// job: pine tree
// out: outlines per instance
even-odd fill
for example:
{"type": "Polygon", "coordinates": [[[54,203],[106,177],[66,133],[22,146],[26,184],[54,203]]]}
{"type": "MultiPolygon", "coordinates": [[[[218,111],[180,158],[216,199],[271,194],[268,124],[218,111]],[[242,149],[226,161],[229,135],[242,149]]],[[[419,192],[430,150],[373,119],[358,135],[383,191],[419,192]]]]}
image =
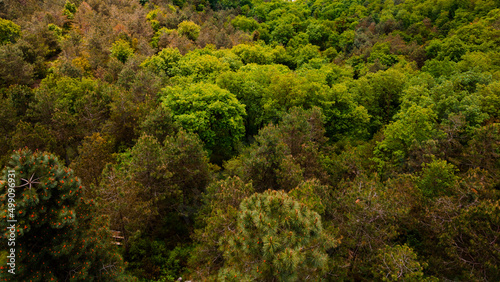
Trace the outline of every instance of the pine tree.
{"type": "Polygon", "coordinates": [[[228,177],[226,179],[211,183],[207,188],[203,196],[204,205],[198,214],[198,218],[201,228],[196,229],[192,237],[197,244],[195,251],[192,255],[190,262],[192,269],[196,269],[192,280],[216,279],[218,270],[224,265],[223,253],[224,249],[227,245],[232,231],[236,228],[239,209],[242,200],[254,193],[254,190],[251,183],[246,183],[238,177],[228,177]]]}
{"type": "MultiPolygon", "coordinates": [[[[22,149],[14,152],[9,163],[3,172],[2,189],[0,193],[0,230],[5,231],[1,235],[2,240],[10,236],[7,219],[17,220],[15,233],[16,267],[15,279],[19,281],[106,281],[117,280],[122,277],[123,267],[122,258],[112,247],[106,218],[96,215],[94,200],[85,200],[82,196],[82,188],[80,179],[75,176],[72,170],[60,165],[59,160],[53,154],[37,151],[33,152],[28,149],[22,149]],[[8,201],[8,176],[15,171],[15,208],[9,210],[8,201]]],[[[5,281],[13,278],[4,266],[0,277],[5,281]]]]}
{"type": "Polygon", "coordinates": [[[335,241],[326,234],[323,230],[320,216],[295,200],[282,191],[267,190],[263,193],[257,193],[246,199],[241,203],[237,229],[229,242],[230,246],[225,253],[227,261],[224,268],[219,272],[219,279],[241,281],[251,280],[268,281],[298,281],[306,279],[318,279],[324,273],[328,258],[325,250],[334,246],[335,241]]]}

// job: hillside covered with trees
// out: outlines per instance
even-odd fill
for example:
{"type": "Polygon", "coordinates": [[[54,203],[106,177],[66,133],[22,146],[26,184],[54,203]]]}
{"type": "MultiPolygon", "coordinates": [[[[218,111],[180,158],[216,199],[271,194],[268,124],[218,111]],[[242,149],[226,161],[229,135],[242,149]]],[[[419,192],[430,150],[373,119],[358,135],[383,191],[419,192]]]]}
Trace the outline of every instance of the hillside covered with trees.
{"type": "Polygon", "coordinates": [[[143,0],[0,0],[0,165],[3,169],[0,185],[0,280],[7,281],[172,281],[179,279],[197,281],[500,281],[500,1],[494,0],[143,0]],[[8,273],[9,238],[15,235],[16,274],[8,273]],[[15,188],[15,209],[10,203],[9,187],[15,188]],[[8,218],[16,219],[17,228],[9,230],[8,218]]]}

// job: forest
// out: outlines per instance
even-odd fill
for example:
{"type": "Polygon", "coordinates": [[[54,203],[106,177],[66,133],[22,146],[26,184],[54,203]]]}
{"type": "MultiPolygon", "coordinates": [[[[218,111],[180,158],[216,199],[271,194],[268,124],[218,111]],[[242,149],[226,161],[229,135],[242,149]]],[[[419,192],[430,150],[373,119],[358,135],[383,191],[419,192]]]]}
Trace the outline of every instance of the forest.
{"type": "Polygon", "coordinates": [[[0,281],[500,281],[500,0],[22,0],[0,0],[0,281]]]}

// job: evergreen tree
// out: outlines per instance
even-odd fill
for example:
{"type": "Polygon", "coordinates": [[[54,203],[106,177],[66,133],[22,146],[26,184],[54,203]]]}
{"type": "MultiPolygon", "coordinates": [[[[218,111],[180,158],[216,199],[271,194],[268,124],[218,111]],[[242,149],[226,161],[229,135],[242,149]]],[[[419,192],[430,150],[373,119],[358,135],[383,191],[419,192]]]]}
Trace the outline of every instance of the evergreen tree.
{"type": "Polygon", "coordinates": [[[323,230],[320,216],[295,200],[282,191],[267,190],[263,193],[257,193],[246,199],[241,203],[237,223],[237,228],[229,242],[229,246],[225,253],[227,261],[224,268],[219,272],[219,279],[241,281],[253,280],[266,281],[299,281],[308,279],[319,279],[326,269],[328,257],[325,251],[335,245],[335,240],[326,234],[323,230]]]}
{"type": "Polygon", "coordinates": [[[236,228],[239,209],[241,201],[252,194],[254,190],[251,183],[245,183],[238,177],[227,177],[229,178],[215,182],[208,186],[203,196],[205,204],[198,214],[199,223],[202,227],[194,231],[193,238],[197,244],[190,261],[191,269],[196,269],[193,280],[201,280],[210,277],[215,279],[217,272],[224,264],[223,251],[227,247],[231,232],[236,228]]]}
{"type": "MultiPolygon", "coordinates": [[[[118,280],[122,276],[123,268],[122,258],[112,246],[106,218],[95,214],[95,206],[93,200],[84,200],[82,196],[82,187],[80,181],[74,174],[72,170],[60,165],[59,160],[52,154],[25,149],[15,151],[10,162],[3,172],[2,191],[0,195],[1,204],[0,209],[0,227],[3,232],[1,238],[5,239],[11,236],[10,232],[7,228],[10,224],[7,219],[17,220],[15,230],[16,271],[14,276],[17,281],[105,281],[118,280]],[[15,181],[15,208],[8,205],[9,181],[13,173],[15,181]]],[[[11,277],[4,266],[0,275],[7,282],[11,277]]]]}

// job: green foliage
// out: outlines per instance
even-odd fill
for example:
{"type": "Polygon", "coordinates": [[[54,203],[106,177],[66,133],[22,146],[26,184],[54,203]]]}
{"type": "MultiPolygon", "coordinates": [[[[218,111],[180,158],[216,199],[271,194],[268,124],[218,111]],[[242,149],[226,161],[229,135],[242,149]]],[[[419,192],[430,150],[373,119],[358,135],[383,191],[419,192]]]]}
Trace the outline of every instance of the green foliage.
{"type": "Polygon", "coordinates": [[[446,224],[446,233],[441,234],[440,238],[447,248],[446,252],[453,261],[453,267],[456,272],[461,274],[468,279],[475,279],[494,280],[500,276],[500,270],[498,266],[498,243],[493,239],[498,236],[500,224],[499,214],[500,209],[498,201],[484,201],[465,209],[452,221],[446,224]]]}
{"type": "Polygon", "coordinates": [[[234,47],[233,47],[231,51],[241,58],[242,62],[245,64],[249,64],[254,63],[263,65],[272,63],[274,58],[272,52],[273,49],[267,46],[255,45],[240,44],[234,47]]]}
{"type": "Polygon", "coordinates": [[[248,17],[241,15],[237,15],[231,22],[232,25],[237,28],[244,31],[248,32],[252,32],[258,28],[259,26],[258,22],[254,20],[256,19],[250,18],[246,18],[248,17]]]}
{"type": "Polygon", "coordinates": [[[19,37],[21,32],[21,28],[17,25],[11,21],[6,19],[0,18],[0,45],[3,45],[9,43],[14,43],[19,37]]]}
{"type": "MultiPolygon", "coordinates": [[[[62,280],[68,277],[75,280],[112,279],[120,280],[119,276],[123,273],[123,261],[111,244],[110,235],[105,218],[95,214],[95,206],[93,200],[83,200],[82,195],[82,188],[80,180],[74,174],[72,170],[62,166],[57,158],[52,154],[24,149],[14,152],[10,162],[3,172],[3,192],[0,196],[1,204],[1,217],[17,220],[15,229],[16,237],[16,279],[25,280],[62,280]],[[7,206],[7,196],[9,186],[15,191],[16,207],[12,208],[7,206]],[[15,171],[14,176],[9,178],[10,170],[15,171]],[[107,268],[107,272],[101,272],[103,266],[107,268]],[[12,177],[14,182],[6,181],[12,177]]],[[[1,224],[3,238],[10,237],[7,228],[8,224],[5,219],[1,224]]],[[[1,276],[12,275],[4,272],[1,276]]],[[[6,270],[4,266],[2,272],[6,270]]]]}
{"type": "Polygon", "coordinates": [[[220,59],[215,56],[208,54],[200,54],[192,52],[183,57],[179,62],[178,66],[179,68],[179,74],[185,76],[192,76],[195,81],[204,80],[215,80],[215,77],[221,73],[229,70],[229,64],[224,62],[220,59]]]}
{"type": "Polygon", "coordinates": [[[92,190],[93,186],[98,185],[102,171],[107,163],[113,161],[111,156],[113,143],[104,136],[104,138],[99,133],[95,133],[91,136],[86,136],[82,143],[82,144],[78,149],[79,155],[71,165],[71,166],[81,178],[83,186],[91,189],[84,189],[84,195],[87,199],[91,199],[95,197],[95,191],[92,190]]]}
{"type": "Polygon", "coordinates": [[[63,34],[63,31],[61,27],[60,29],[60,27],[56,25],[51,23],[52,24],[48,24],[47,27],[50,31],[54,32],[57,37],[61,39],[63,34]]]}
{"type": "Polygon", "coordinates": [[[191,21],[183,21],[178,25],[178,29],[177,29],[179,34],[185,36],[189,39],[193,41],[197,39],[200,33],[200,26],[191,21]]]}
{"type": "Polygon", "coordinates": [[[152,28],[155,32],[159,32],[161,26],[160,25],[160,21],[157,19],[161,17],[163,18],[166,17],[166,14],[161,10],[157,8],[156,9],[149,11],[147,15],[146,16],[146,20],[150,22],[152,28]]]}
{"type": "Polygon", "coordinates": [[[318,108],[307,110],[294,108],[284,116],[282,121],[278,126],[270,125],[263,128],[255,138],[255,143],[243,151],[239,157],[228,162],[226,166],[227,173],[237,175],[246,181],[252,181],[256,191],[261,192],[267,189],[283,190],[288,191],[296,187],[305,179],[316,178],[325,180],[325,173],[319,161],[321,155],[318,149],[325,141],[323,123],[321,112],[318,108]]]}
{"type": "Polygon", "coordinates": [[[178,246],[171,250],[170,251],[163,240],[156,240],[152,241],[148,239],[137,236],[132,239],[130,250],[128,255],[131,262],[128,266],[136,276],[147,277],[153,281],[163,282],[164,281],[174,281],[181,275],[185,268],[187,258],[192,250],[190,247],[178,246]]]}
{"type": "Polygon", "coordinates": [[[233,280],[233,273],[238,279],[247,278],[263,280],[276,279],[288,281],[297,281],[309,277],[319,278],[324,273],[327,262],[326,250],[336,245],[335,241],[326,234],[322,227],[321,218],[316,212],[312,212],[304,205],[294,200],[285,193],[270,190],[260,194],[255,194],[243,201],[240,206],[240,212],[238,216],[237,229],[232,236],[224,255],[227,260],[224,267],[219,273],[219,280],[233,280]]]}
{"type": "MultiPolygon", "coordinates": [[[[162,144],[154,137],[145,135],[141,136],[134,147],[119,155],[117,164],[109,166],[105,169],[97,192],[102,210],[110,214],[112,226],[122,231],[127,238],[133,237],[136,232],[140,232],[141,236],[151,236],[150,232],[166,236],[170,236],[178,230],[186,231],[186,223],[181,223],[182,218],[189,222],[196,211],[200,200],[199,195],[208,183],[210,179],[210,171],[206,154],[198,137],[194,134],[181,130],[177,134],[168,136],[162,144]],[[169,220],[176,224],[169,225],[169,220]]],[[[143,257],[135,261],[141,261],[143,257]]]]}
{"type": "Polygon", "coordinates": [[[77,9],[76,5],[72,3],[67,0],[64,6],[63,15],[64,15],[69,19],[71,20],[74,19],[74,14],[76,13],[77,9]]]}
{"type": "Polygon", "coordinates": [[[25,116],[25,115],[28,110],[30,101],[31,101],[34,95],[33,90],[29,87],[21,85],[14,85],[5,90],[4,94],[8,97],[9,101],[17,116],[21,117],[25,116]]]}
{"type": "MultiPolygon", "coordinates": [[[[0,133],[3,137],[0,140],[0,153],[3,157],[0,160],[0,165],[4,166],[10,158],[9,154],[12,149],[12,137],[15,129],[23,119],[18,116],[15,112],[22,112],[23,105],[19,105],[21,110],[16,111],[15,103],[12,100],[22,101],[24,97],[23,93],[24,87],[16,86],[12,86],[14,87],[4,88],[0,96],[0,102],[5,106],[0,109],[0,119],[4,122],[4,126],[0,127],[0,133]],[[15,97],[17,93],[21,97],[15,97]]],[[[26,87],[26,88],[30,90],[28,93],[30,93],[31,89],[26,87]]]]}
{"type": "Polygon", "coordinates": [[[412,208],[419,205],[418,191],[413,183],[412,177],[407,175],[401,175],[397,178],[391,179],[385,184],[378,180],[377,174],[371,177],[358,172],[358,176],[351,181],[347,180],[341,181],[336,189],[323,197],[326,208],[324,218],[330,218],[330,222],[338,228],[338,236],[342,237],[342,242],[339,246],[334,257],[334,262],[331,266],[331,270],[338,278],[356,276],[371,277],[373,268],[378,266],[374,261],[378,252],[386,246],[388,242],[392,242],[399,234],[400,220],[404,222],[412,222],[409,215],[412,208]],[[350,265],[351,269],[346,273],[345,265],[350,265]],[[356,250],[355,255],[352,250],[356,250]]]}
{"type": "Polygon", "coordinates": [[[371,51],[370,58],[369,56],[368,61],[374,63],[372,62],[378,61],[382,64],[387,66],[391,66],[398,62],[398,60],[397,56],[390,54],[390,46],[388,42],[384,43],[378,43],[374,45],[371,51]]]}
{"type": "Polygon", "coordinates": [[[29,84],[32,82],[33,72],[33,66],[24,60],[22,50],[17,46],[10,44],[6,44],[8,45],[0,46],[0,87],[6,87],[15,84],[29,84]]]}
{"type": "Polygon", "coordinates": [[[297,67],[299,67],[307,63],[316,58],[320,58],[321,54],[320,55],[319,47],[311,44],[307,44],[307,45],[301,47],[297,50],[295,50],[295,56],[294,56],[296,61],[297,67]]]}
{"type": "MultiPolygon", "coordinates": [[[[499,280],[496,238],[500,176],[500,96],[500,2],[496,0],[465,1],[461,0],[349,1],[218,0],[128,1],[110,0],[0,1],[0,165],[8,164],[12,149],[36,148],[52,152],[78,173],[82,187],[80,205],[91,199],[99,203],[91,209],[95,218],[71,224],[73,240],[106,233],[107,223],[97,215],[108,215],[112,229],[122,232],[122,251],[130,272],[142,281],[173,281],[178,278],[195,281],[286,281],[299,280],[358,281],[386,280],[417,281],[495,281],[499,280]],[[289,193],[286,201],[320,215],[325,232],[343,240],[332,249],[321,245],[319,236],[300,252],[291,251],[290,259],[263,258],[268,244],[245,249],[240,226],[260,242],[272,235],[280,243],[293,242],[297,248],[303,242],[285,239],[284,222],[270,213],[271,208],[257,212],[274,226],[258,226],[239,212],[242,201],[248,210],[260,210],[248,202],[268,203],[272,193],[289,193]],[[307,253],[321,261],[318,266],[303,256],[307,253]],[[254,196],[269,189],[282,190],[254,196]]],[[[94,263],[93,255],[115,257],[115,250],[102,246],[102,251],[85,252],[86,259],[72,249],[61,265],[94,263]]],[[[47,253],[45,264],[57,269],[51,249],[38,250],[36,246],[59,246],[60,242],[48,236],[31,249],[47,253]]],[[[126,277],[72,277],[51,271],[57,280],[119,280],[126,277]]],[[[42,270],[44,277],[33,276],[26,281],[51,279],[42,270]]]]}
{"type": "Polygon", "coordinates": [[[239,207],[242,200],[254,193],[254,190],[251,184],[247,184],[237,177],[228,177],[226,179],[211,183],[207,188],[203,197],[204,207],[200,212],[199,217],[202,227],[194,231],[193,237],[197,245],[190,261],[190,266],[198,268],[197,277],[204,278],[216,275],[218,270],[223,266],[223,250],[228,247],[228,241],[232,232],[236,227],[239,207]]]}
{"type": "Polygon", "coordinates": [[[452,195],[454,188],[456,184],[457,178],[455,174],[457,170],[452,164],[448,163],[444,160],[436,159],[429,163],[424,164],[423,168],[418,185],[424,196],[431,197],[447,195],[452,195]]]}
{"type": "Polygon", "coordinates": [[[211,6],[215,9],[228,9],[240,7],[244,7],[246,6],[248,10],[248,5],[252,5],[252,1],[248,0],[209,0],[211,6]]]}
{"type": "Polygon", "coordinates": [[[32,120],[38,122],[51,130],[59,133],[53,135],[59,146],[55,152],[62,156],[69,158],[71,155],[71,150],[77,150],[77,143],[87,135],[97,128],[104,126],[104,122],[110,115],[110,110],[112,98],[116,93],[116,88],[106,84],[89,78],[79,79],[67,77],[59,77],[55,75],[51,75],[42,81],[40,86],[35,93],[34,98],[28,111],[28,114],[32,120]]]}
{"type": "Polygon", "coordinates": [[[89,102],[88,99],[97,94],[104,101],[93,101],[97,103],[99,102],[110,103],[110,94],[107,90],[102,88],[104,85],[95,80],[86,78],[82,79],[78,79],[67,77],[60,77],[53,75],[45,79],[35,93],[35,100],[37,104],[32,107],[33,111],[33,115],[39,115],[34,118],[48,118],[49,111],[59,111],[63,114],[70,115],[74,115],[80,112],[85,104],[89,102]]]}
{"type": "Polygon", "coordinates": [[[152,39],[151,40],[151,46],[158,49],[160,40],[163,36],[167,36],[173,34],[177,31],[176,30],[170,29],[164,27],[162,28],[161,28],[157,31],[155,33],[152,39]]]}
{"type": "Polygon", "coordinates": [[[467,121],[469,127],[476,127],[489,117],[486,111],[484,111],[484,99],[491,99],[494,104],[494,93],[479,95],[476,92],[478,88],[487,89],[484,85],[488,85],[491,79],[489,75],[472,71],[466,71],[468,72],[458,73],[449,76],[449,81],[442,78],[438,81],[430,79],[423,85],[413,86],[403,91],[402,104],[402,111],[406,110],[412,105],[418,105],[424,107],[432,107],[437,115],[437,121],[443,121],[455,115],[463,115],[467,121]]]}
{"type": "Polygon", "coordinates": [[[189,133],[181,130],[176,134],[165,139],[164,144],[167,161],[167,168],[171,170],[172,174],[170,181],[170,185],[176,187],[182,191],[183,195],[181,206],[179,210],[184,216],[191,216],[200,200],[199,195],[205,188],[211,180],[211,169],[208,162],[208,157],[203,148],[203,144],[195,134],[189,133]],[[188,209],[182,205],[189,207],[188,209]]]}
{"type": "Polygon", "coordinates": [[[20,121],[17,125],[14,132],[12,134],[12,138],[10,142],[11,147],[18,149],[18,148],[27,147],[31,149],[50,150],[55,150],[57,146],[56,138],[50,134],[50,132],[47,127],[41,124],[37,123],[36,124],[30,123],[24,121],[20,121]]]}
{"type": "Polygon", "coordinates": [[[274,74],[287,72],[286,68],[282,68],[277,66],[259,66],[251,64],[253,65],[248,65],[235,72],[226,72],[218,76],[217,83],[222,88],[226,89],[235,94],[238,100],[245,105],[246,113],[245,123],[247,135],[253,135],[257,133],[259,128],[269,121],[264,119],[264,114],[262,107],[263,97],[269,93],[268,88],[267,88],[272,81],[272,75],[274,74]]]}
{"type": "Polygon", "coordinates": [[[422,70],[431,74],[435,77],[445,76],[449,76],[449,75],[454,73],[455,71],[455,62],[448,60],[450,59],[441,60],[433,59],[425,62],[425,64],[422,69],[422,70]]]}
{"type": "Polygon", "coordinates": [[[158,107],[146,116],[144,120],[139,127],[140,135],[144,134],[149,135],[154,137],[160,141],[164,140],[167,136],[172,134],[177,131],[178,127],[177,124],[174,123],[172,114],[170,113],[169,109],[162,107],[158,107]]]}
{"type": "Polygon", "coordinates": [[[368,113],[367,109],[356,102],[354,96],[348,92],[348,87],[344,84],[338,83],[340,84],[333,85],[329,93],[327,100],[323,102],[323,110],[326,117],[326,126],[327,136],[331,137],[335,140],[342,139],[342,137],[354,137],[363,138],[368,135],[367,125],[369,124],[371,116],[368,113]]]}
{"type": "Polygon", "coordinates": [[[498,162],[500,155],[500,123],[494,123],[475,129],[472,137],[468,145],[468,149],[465,153],[468,158],[475,168],[482,168],[495,174],[500,168],[498,162]]]}
{"type": "Polygon", "coordinates": [[[216,85],[200,82],[202,83],[192,84],[186,87],[176,86],[163,89],[163,106],[171,109],[175,121],[179,122],[183,128],[191,132],[197,133],[205,144],[205,148],[209,150],[212,160],[220,162],[221,160],[226,159],[234,154],[235,150],[245,131],[243,119],[246,114],[244,105],[238,102],[235,96],[228,91],[220,88],[216,85]]]}
{"type": "Polygon", "coordinates": [[[385,128],[384,133],[385,137],[382,141],[378,142],[374,152],[377,157],[376,161],[383,164],[383,160],[388,160],[395,164],[404,165],[405,160],[411,147],[422,143],[437,137],[439,133],[435,127],[436,115],[432,109],[413,105],[405,112],[401,112],[396,116],[397,120],[391,123],[385,128]]]}
{"type": "Polygon", "coordinates": [[[500,115],[499,108],[500,110],[500,82],[496,81],[486,86],[480,86],[478,92],[481,105],[481,112],[488,114],[491,117],[499,119],[500,115]]]}
{"type": "Polygon", "coordinates": [[[245,105],[248,113],[246,121],[247,129],[247,135],[254,135],[264,125],[270,122],[276,122],[286,111],[295,106],[301,106],[305,108],[316,106],[321,108],[326,118],[326,127],[328,136],[338,138],[351,135],[359,136],[366,133],[366,124],[370,119],[364,107],[357,105],[353,95],[347,92],[347,87],[343,85],[336,85],[333,89],[329,89],[327,83],[334,83],[334,80],[342,80],[346,74],[332,66],[325,66],[318,70],[305,70],[300,73],[292,73],[286,68],[279,66],[265,66],[247,65],[235,73],[230,72],[220,75],[217,81],[218,85],[236,94],[237,98],[245,105]]]}
{"type": "Polygon", "coordinates": [[[328,27],[320,22],[315,22],[308,25],[306,32],[311,43],[324,48],[325,47],[327,46],[330,35],[330,32],[328,27]]]}
{"type": "Polygon", "coordinates": [[[200,141],[195,134],[189,133],[182,130],[176,134],[168,136],[162,144],[152,136],[143,135],[132,149],[120,155],[117,164],[107,167],[103,173],[103,178],[98,189],[99,202],[103,211],[109,214],[111,218],[111,223],[115,230],[121,230],[125,237],[125,246],[130,246],[125,257],[131,262],[130,270],[140,276],[156,279],[182,271],[187,259],[187,254],[182,250],[179,258],[172,252],[170,259],[166,249],[167,245],[176,244],[170,238],[179,232],[183,234],[187,231],[200,203],[199,195],[208,183],[210,176],[208,159],[200,141]],[[150,256],[146,250],[154,250],[154,256],[150,256]],[[152,243],[148,238],[154,238],[160,242],[152,243]],[[175,262],[178,258],[182,261],[175,262]]]}
{"type": "Polygon", "coordinates": [[[177,48],[164,48],[156,55],[150,57],[145,60],[140,66],[159,74],[164,72],[168,76],[174,76],[178,71],[177,69],[178,63],[181,58],[181,54],[177,48]]]}
{"type": "Polygon", "coordinates": [[[369,130],[372,134],[379,130],[384,124],[388,124],[399,110],[400,98],[405,85],[406,75],[399,69],[392,68],[386,71],[380,71],[376,73],[367,75],[355,82],[353,91],[356,99],[360,105],[364,106],[368,111],[372,118],[369,130]]]}
{"type": "Polygon", "coordinates": [[[376,258],[377,263],[373,268],[374,275],[377,280],[386,281],[423,281],[423,268],[417,259],[417,255],[411,248],[406,245],[397,245],[393,247],[388,246],[383,249],[379,250],[379,253],[376,258]]]}
{"type": "MultiPolygon", "coordinates": [[[[242,67],[243,65],[241,58],[239,57],[230,50],[225,49],[221,49],[214,52],[213,51],[213,55],[217,57],[221,61],[228,64],[230,69],[233,71],[236,71],[242,67]]],[[[222,74],[218,74],[219,77],[222,74]]]]}
{"type": "Polygon", "coordinates": [[[134,50],[130,47],[130,43],[128,41],[121,39],[119,39],[113,43],[111,50],[111,55],[123,63],[124,63],[134,54],[134,50]]]}
{"type": "Polygon", "coordinates": [[[489,76],[473,72],[467,72],[452,76],[450,82],[445,82],[433,89],[431,97],[436,105],[436,111],[439,119],[444,119],[451,115],[460,113],[464,115],[470,126],[476,126],[482,123],[488,116],[487,114],[481,111],[481,104],[480,99],[475,92],[478,85],[489,83],[490,78],[489,76]]]}
{"type": "Polygon", "coordinates": [[[326,190],[326,186],[321,187],[322,185],[316,180],[308,180],[310,181],[303,182],[296,188],[290,191],[288,194],[303,204],[304,204],[311,210],[316,212],[321,215],[324,213],[325,209],[324,205],[322,203],[320,198],[315,191],[320,190],[326,190]]]}

